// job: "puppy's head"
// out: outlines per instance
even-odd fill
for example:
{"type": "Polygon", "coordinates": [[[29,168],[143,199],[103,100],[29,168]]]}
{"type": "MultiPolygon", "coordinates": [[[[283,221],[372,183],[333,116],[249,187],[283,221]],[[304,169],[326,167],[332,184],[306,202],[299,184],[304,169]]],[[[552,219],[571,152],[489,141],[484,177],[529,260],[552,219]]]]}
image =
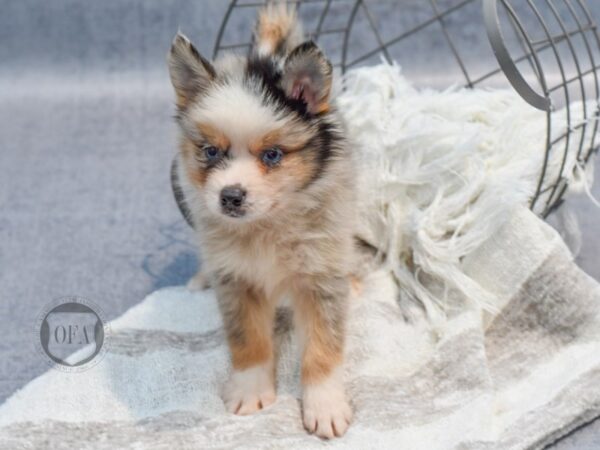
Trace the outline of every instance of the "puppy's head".
{"type": "Polygon", "coordinates": [[[271,57],[227,58],[213,64],[201,56],[186,37],[179,35],[174,40],[169,56],[169,65],[171,80],[176,92],[177,117],[182,133],[181,155],[187,177],[196,190],[206,212],[232,223],[246,223],[289,211],[308,188],[324,174],[326,166],[334,156],[338,133],[334,123],[328,120],[332,72],[330,64],[314,43],[306,43],[296,47],[283,61],[271,57]]]}

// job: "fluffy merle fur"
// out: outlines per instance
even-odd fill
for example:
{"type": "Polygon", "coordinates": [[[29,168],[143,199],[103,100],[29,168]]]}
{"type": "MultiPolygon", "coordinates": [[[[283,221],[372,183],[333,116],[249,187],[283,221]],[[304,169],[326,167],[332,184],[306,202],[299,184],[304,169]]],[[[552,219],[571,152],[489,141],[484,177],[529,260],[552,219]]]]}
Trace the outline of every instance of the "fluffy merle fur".
{"type": "Polygon", "coordinates": [[[204,287],[210,284],[215,288],[231,354],[233,371],[224,391],[224,399],[228,410],[237,414],[248,414],[267,406],[275,400],[275,360],[273,336],[276,309],[284,297],[291,300],[295,327],[302,349],[303,423],[309,431],[326,438],[342,435],[347,429],[352,413],[344,392],[342,374],[346,315],[350,293],[350,277],[355,267],[354,230],[354,167],[351,149],[331,96],[332,66],[314,43],[300,41],[301,34],[294,13],[273,4],[260,13],[256,31],[254,49],[247,58],[229,55],[211,63],[202,57],[185,36],[176,36],[169,57],[169,68],[177,99],[177,118],[181,131],[180,150],[174,172],[197,233],[203,261],[202,270],[189,284],[193,287],[204,287]],[[235,218],[224,215],[218,204],[219,193],[229,185],[242,186],[247,192],[247,214],[235,218]],[[282,162],[271,166],[260,162],[264,147],[283,148],[282,162]],[[220,148],[218,163],[209,163],[203,150],[207,145],[220,148]]]}

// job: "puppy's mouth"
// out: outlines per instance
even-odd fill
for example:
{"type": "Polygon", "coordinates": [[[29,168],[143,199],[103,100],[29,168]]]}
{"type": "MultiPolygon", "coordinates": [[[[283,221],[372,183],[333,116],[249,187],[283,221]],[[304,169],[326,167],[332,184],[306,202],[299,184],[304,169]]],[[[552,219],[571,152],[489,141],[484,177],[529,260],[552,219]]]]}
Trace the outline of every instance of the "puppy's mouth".
{"type": "Polygon", "coordinates": [[[272,203],[261,199],[253,199],[254,201],[246,198],[243,202],[236,204],[225,204],[221,201],[219,204],[218,212],[220,217],[231,224],[240,224],[263,220],[271,217],[278,205],[278,200],[272,203]]]}
{"type": "Polygon", "coordinates": [[[222,214],[228,217],[233,218],[240,218],[245,216],[246,214],[246,209],[230,209],[222,208],[222,214]]]}

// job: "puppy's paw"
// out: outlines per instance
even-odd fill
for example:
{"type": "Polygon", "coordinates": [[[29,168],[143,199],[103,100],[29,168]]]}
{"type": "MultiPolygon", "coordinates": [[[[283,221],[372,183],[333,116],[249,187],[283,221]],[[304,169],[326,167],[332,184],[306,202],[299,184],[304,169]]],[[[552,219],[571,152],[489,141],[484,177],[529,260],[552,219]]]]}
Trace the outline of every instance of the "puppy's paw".
{"type": "Polygon", "coordinates": [[[267,407],[275,402],[276,398],[273,377],[273,370],[271,364],[267,364],[240,371],[234,371],[226,385],[224,395],[224,399],[227,410],[232,413],[240,415],[248,415],[267,407]]]}
{"type": "Polygon", "coordinates": [[[342,383],[334,378],[327,381],[316,385],[309,385],[304,387],[303,402],[303,422],[306,429],[321,438],[330,439],[344,435],[352,419],[352,410],[346,399],[342,383]]]}
{"type": "Polygon", "coordinates": [[[211,286],[208,279],[203,272],[199,271],[188,281],[186,286],[188,290],[193,291],[199,291],[207,289],[211,286]]]}

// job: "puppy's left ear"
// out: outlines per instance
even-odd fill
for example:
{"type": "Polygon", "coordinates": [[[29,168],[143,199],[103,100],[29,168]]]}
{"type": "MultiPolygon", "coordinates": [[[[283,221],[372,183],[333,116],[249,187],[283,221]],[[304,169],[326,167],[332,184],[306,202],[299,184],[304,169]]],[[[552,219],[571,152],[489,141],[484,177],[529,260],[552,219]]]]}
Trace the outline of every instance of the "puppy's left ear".
{"type": "Polygon", "coordinates": [[[332,65],[314,42],[308,41],[295,48],[287,57],[284,66],[282,80],[282,87],[289,98],[302,101],[306,104],[308,112],[315,114],[326,112],[329,108],[333,72],[332,65]]]}
{"type": "Polygon", "coordinates": [[[191,43],[187,37],[179,32],[173,41],[168,57],[168,62],[171,81],[174,87],[177,97],[177,104],[179,108],[183,109],[197,96],[206,91],[217,75],[211,63],[202,56],[191,43]]]}

